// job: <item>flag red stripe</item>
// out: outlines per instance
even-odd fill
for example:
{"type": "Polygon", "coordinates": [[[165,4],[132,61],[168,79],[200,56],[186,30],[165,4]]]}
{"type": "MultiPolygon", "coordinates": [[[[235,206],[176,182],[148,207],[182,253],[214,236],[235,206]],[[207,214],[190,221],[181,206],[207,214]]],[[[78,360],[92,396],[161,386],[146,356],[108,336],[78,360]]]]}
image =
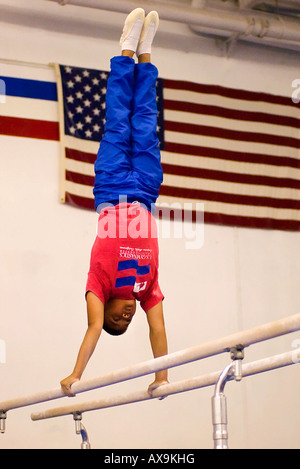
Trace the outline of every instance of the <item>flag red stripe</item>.
{"type": "Polygon", "coordinates": [[[254,132],[249,132],[226,129],[210,126],[199,125],[179,122],[164,121],[164,129],[168,131],[173,131],[183,133],[207,136],[228,139],[237,141],[256,142],[283,146],[287,146],[295,148],[300,148],[300,140],[295,138],[254,132]]]}
{"type": "MultiPolygon", "coordinates": [[[[164,150],[167,152],[172,153],[186,154],[192,156],[208,157],[232,161],[269,165],[276,166],[290,167],[300,169],[300,161],[294,158],[277,156],[275,157],[270,155],[245,153],[219,149],[176,143],[166,142],[164,150]]],[[[68,148],[66,148],[66,158],[72,159],[90,164],[94,164],[97,156],[96,154],[80,151],[68,148]]],[[[170,167],[174,165],[169,165],[169,174],[175,174],[170,167]]],[[[291,178],[292,187],[295,187],[292,179],[291,178]]],[[[163,164],[167,169],[168,165],[163,164]]],[[[191,169],[194,173],[195,168],[191,169]]]]}
{"type": "MultiPolygon", "coordinates": [[[[287,166],[296,168],[300,168],[300,160],[288,157],[275,157],[268,155],[236,152],[225,150],[175,143],[165,142],[165,151],[170,152],[186,154],[194,156],[199,156],[253,163],[267,164],[279,166],[287,166]]],[[[49,121],[44,121],[28,119],[15,118],[0,116],[0,134],[4,135],[43,139],[59,141],[59,134],[58,123],[49,121]]],[[[94,164],[97,155],[66,148],[66,157],[72,159],[92,164],[94,164]]]]}
{"type": "MultiPolygon", "coordinates": [[[[290,167],[300,169],[300,160],[287,157],[276,157],[268,155],[234,152],[226,150],[209,148],[183,144],[178,144],[167,142],[165,144],[165,151],[171,153],[177,153],[186,154],[192,156],[209,157],[232,161],[243,162],[276,166],[290,167]]],[[[185,167],[170,164],[162,163],[163,168],[170,174],[186,175],[191,176],[198,174],[206,178],[204,170],[196,168],[185,169],[185,167]],[[191,174],[185,172],[190,170],[191,174]]],[[[92,153],[88,153],[72,149],[66,148],[66,158],[91,164],[95,162],[97,155],[92,153]]],[[[262,184],[269,185],[278,186],[277,180],[286,187],[299,188],[299,180],[284,178],[269,178],[266,176],[264,182],[262,177],[255,176],[262,184]],[[270,184],[270,179],[274,179],[274,183],[270,184]]],[[[224,176],[225,180],[229,181],[232,173],[221,172],[224,176]]],[[[261,184],[258,182],[251,182],[254,176],[249,176],[248,184],[254,183],[261,184]]],[[[242,180],[235,180],[236,176],[233,172],[232,179],[233,182],[241,182],[242,180]]],[[[214,175],[217,176],[217,170],[214,175]]],[[[213,179],[211,176],[209,179],[213,179]]]]}
{"type": "MultiPolygon", "coordinates": [[[[260,164],[264,164],[297,168],[300,168],[300,160],[294,158],[282,156],[274,156],[262,154],[246,153],[207,147],[168,142],[165,142],[165,146],[164,150],[171,153],[179,153],[194,156],[208,157],[227,160],[260,164]]],[[[0,134],[4,135],[53,140],[59,141],[59,126],[57,122],[17,118],[0,116],[0,134]]],[[[66,157],[75,160],[94,164],[97,155],[72,149],[66,148],[66,157]]]]}
{"type": "MultiPolygon", "coordinates": [[[[228,226],[238,226],[246,228],[275,229],[279,230],[296,231],[300,231],[300,222],[292,220],[279,220],[267,218],[247,217],[221,214],[217,213],[204,212],[204,223],[209,224],[214,224],[228,226]]],[[[65,196],[66,198],[66,202],[75,207],[91,210],[94,210],[94,200],[82,197],[66,192],[65,196]]],[[[157,217],[162,218],[182,220],[182,211],[164,208],[160,209],[157,209],[157,217]]],[[[192,213],[192,219],[194,222],[199,220],[199,215],[194,210],[192,213]]]]}
{"type": "Polygon", "coordinates": [[[257,175],[233,173],[224,171],[212,170],[202,168],[198,168],[175,165],[162,163],[163,170],[164,174],[170,174],[179,176],[190,177],[205,179],[222,181],[245,184],[260,185],[275,187],[286,188],[300,189],[300,180],[285,178],[273,177],[257,175]]]}
{"type": "MultiPolygon", "coordinates": [[[[229,226],[238,226],[248,228],[276,229],[281,230],[300,230],[300,221],[290,220],[285,220],[265,218],[251,217],[228,215],[220,213],[212,213],[204,211],[204,215],[203,220],[205,224],[215,224],[229,226]]],[[[156,211],[156,217],[182,221],[184,218],[186,213],[179,209],[170,209],[163,207],[158,207],[156,211]]],[[[192,211],[189,215],[194,223],[202,221],[199,215],[196,211],[192,211]]]]}
{"type": "Polygon", "coordinates": [[[273,229],[277,230],[298,231],[300,230],[300,222],[293,220],[285,220],[265,218],[249,217],[237,216],[221,214],[209,213],[204,212],[204,223],[221,225],[230,226],[237,226],[247,228],[273,229]]]}
{"type": "Polygon", "coordinates": [[[164,150],[171,153],[175,153],[184,155],[185,154],[193,156],[208,157],[232,161],[260,164],[264,164],[287,167],[300,168],[300,159],[282,156],[277,156],[255,153],[246,153],[216,148],[212,148],[200,146],[168,142],[165,142],[164,150]]]}
{"type": "Polygon", "coordinates": [[[94,176],[85,175],[80,173],[77,173],[72,171],[66,170],[65,173],[66,180],[71,182],[94,187],[94,176]]]}
{"type": "Polygon", "coordinates": [[[217,85],[200,84],[198,83],[177,80],[163,79],[163,84],[164,88],[172,89],[176,89],[182,91],[189,91],[201,93],[206,94],[214,94],[225,97],[240,100],[264,102],[281,105],[294,107],[295,105],[290,98],[261,92],[257,92],[227,88],[217,85]]]}
{"type": "Polygon", "coordinates": [[[66,158],[72,159],[74,160],[92,164],[94,164],[95,161],[97,156],[96,154],[79,151],[74,149],[66,148],[65,151],[66,158]]]}
{"type": "Polygon", "coordinates": [[[162,185],[160,189],[160,195],[203,201],[210,201],[231,204],[255,206],[261,206],[282,209],[300,209],[300,201],[291,199],[278,199],[270,197],[253,196],[218,192],[195,189],[173,187],[165,185],[162,185]]]}
{"type": "Polygon", "coordinates": [[[46,121],[31,119],[18,118],[14,117],[0,116],[0,134],[8,136],[23,137],[41,139],[59,141],[59,126],[58,122],[46,121]]]}
{"type": "MultiPolygon", "coordinates": [[[[223,181],[236,183],[268,186],[286,188],[300,189],[300,181],[292,178],[274,178],[267,176],[233,173],[215,170],[211,170],[202,168],[193,168],[184,166],[162,163],[163,170],[164,174],[168,174],[186,177],[192,177],[213,180],[223,181]]],[[[66,173],[66,179],[73,182],[85,185],[94,186],[94,176],[84,175],[67,170],[66,173]]],[[[95,160],[95,155],[91,154],[86,154],[73,150],[72,153],[76,160],[92,162],[90,160],[95,160]]]]}
{"type": "Polygon", "coordinates": [[[296,118],[287,116],[270,114],[262,112],[253,112],[236,109],[232,109],[216,106],[194,103],[179,101],[164,99],[164,109],[171,110],[205,115],[216,116],[230,119],[264,123],[299,128],[300,120],[296,118]]]}
{"type": "Polygon", "coordinates": [[[86,197],[79,196],[66,192],[65,195],[65,202],[69,204],[76,207],[83,208],[89,210],[94,210],[94,200],[86,197]]]}
{"type": "MultiPolygon", "coordinates": [[[[169,186],[163,184],[160,189],[160,195],[170,196],[178,198],[182,198],[203,201],[212,201],[222,203],[256,206],[261,206],[285,209],[300,209],[300,200],[288,199],[278,199],[270,197],[255,196],[234,194],[196,189],[175,187],[169,186]]],[[[94,182],[94,177],[70,171],[66,171],[66,180],[79,184],[93,186],[94,182]]]]}

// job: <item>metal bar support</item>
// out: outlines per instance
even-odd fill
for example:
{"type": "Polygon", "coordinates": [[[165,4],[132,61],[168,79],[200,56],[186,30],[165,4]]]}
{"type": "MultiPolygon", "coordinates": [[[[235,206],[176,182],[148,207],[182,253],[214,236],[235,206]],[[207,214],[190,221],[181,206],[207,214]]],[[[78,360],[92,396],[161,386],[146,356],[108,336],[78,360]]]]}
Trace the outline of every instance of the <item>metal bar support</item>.
{"type": "Polygon", "coordinates": [[[232,362],[226,367],[220,375],[215,387],[214,395],[212,398],[212,411],[213,429],[214,449],[228,449],[228,431],[227,424],[228,426],[227,413],[227,402],[224,390],[226,383],[233,378],[239,382],[242,378],[242,369],[241,364],[244,357],[244,348],[242,345],[238,345],[230,349],[232,362]]]}
{"type": "Polygon", "coordinates": [[[0,433],[5,433],[5,423],[7,416],[6,412],[0,411],[0,433]]]}
{"type": "Polygon", "coordinates": [[[80,434],[82,438],[81,449],[91,449],[91,446],[89,441],[87,432],[85,427],[84,426],[81,421],[82,419],[82,414],[79,412],[75,412],[73,415],[73,416],[75,423],[75,430],[76,434],[80,434]]]}

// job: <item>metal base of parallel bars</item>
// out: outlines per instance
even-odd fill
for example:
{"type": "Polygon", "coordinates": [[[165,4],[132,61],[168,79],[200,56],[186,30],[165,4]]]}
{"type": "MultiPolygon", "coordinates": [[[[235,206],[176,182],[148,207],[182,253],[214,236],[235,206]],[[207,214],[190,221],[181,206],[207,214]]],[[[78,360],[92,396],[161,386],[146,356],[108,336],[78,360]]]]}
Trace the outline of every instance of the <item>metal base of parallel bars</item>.
{"type": "Polygon", "coordinates": [[[81,449],[91,449],[91,446],[89,441],[88,436],[86,429],[82,423],[81,422],[82,418],[82,414],[78,412],[77,412],[73,414],[73,416],[75,423],[75,430],[76,434],[80,434],[82,438],[81,449]]]}
{"type": "Polygon", "coordinates": [[[5,433],[5,423],[7,416],[6,412],[0,411],[0,433],[5,433]]]}
{"type": "Polygon", "coordinates": [[[214,449],[228,449],[228,431],[227,427],[228,423],[227,418],[227,404],[226,397],[224,394],[224,389],[227,382],[233,378],[239,382],[242,378],[242,360],[244,357],[244,348],[241,344],[230,349],[232,362],[225,368],[221,374],[217,383],[216,383],[214,395],[212,398],[212,411],[213,431],[214,449]]]}

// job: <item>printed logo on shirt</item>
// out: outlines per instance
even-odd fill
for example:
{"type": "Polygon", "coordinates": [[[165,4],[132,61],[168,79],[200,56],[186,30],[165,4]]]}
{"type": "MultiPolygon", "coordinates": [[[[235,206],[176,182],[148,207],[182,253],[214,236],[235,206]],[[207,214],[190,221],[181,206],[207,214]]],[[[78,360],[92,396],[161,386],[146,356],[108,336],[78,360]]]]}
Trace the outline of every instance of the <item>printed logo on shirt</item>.
{"type": "Polygon", "coordinates": [[[138,283],[136,282],[133,289],[133,292],[137,293],[146,289],[147,281],[138,283]]]}
{"type": "Polygon", "coordinates": [[[149,259],[149,261],[152,257],[152,250],[150,249],[133,248],[129,247],[120,247],[120,257],[122,258],[135,259],[145,260],[143,259],[149,259]]]}
{"type": "Polygon", "coordinates": [[[145,289],[147,282],[136,283],[136,276],[137,275],[140,276],[148,274],[150,271],[150,264],[140,266],[137,259],[131,259],[129,260],[119,261],[118,266],[118,272],[123,272],[123,271],[132,269],[136,270],[136,274],[124,277],[118,277],[116,280],[115,287],[117,288],[127,286],[134,286],[134,288],[138,288],[138,290],[134,289],[134,293],[145,289]]]}
{"type": "Polygon", "coordinates": [[[118,266],[118,271],[122,271],[130,269],[135,269],[138,276],[139,275],[144,275],[150,272],[150,264],[145,265],[143,266],[139,266],[138,260],[134,259],[130,259],[132,260],[119,261],[118,266]]]}
{"type": "Polygon", "coordinates": [[[121,277],[116,279],[115,287],[118,288],[128,286],[134,286],[136,281],[136,277],[134,276],[129,276],[125,277],[121,277]]]}

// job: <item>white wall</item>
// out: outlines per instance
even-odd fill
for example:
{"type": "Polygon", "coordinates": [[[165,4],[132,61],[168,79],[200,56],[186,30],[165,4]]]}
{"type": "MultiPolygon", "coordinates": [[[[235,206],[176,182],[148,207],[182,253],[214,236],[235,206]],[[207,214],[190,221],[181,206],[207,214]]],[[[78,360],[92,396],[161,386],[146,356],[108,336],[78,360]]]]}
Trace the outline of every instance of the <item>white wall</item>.
{"type": "MultiPolygon", "coordinates": [[[[96,214],[58,204],[58,143],[0,136],[0,201],[1,219],[0,242],[0,338],[6,342],[7,360],[0,367],[1,385],[0,400],[57,387],[60,380],[71,372],[86,326],[84,291],[91,247],[95,236],[96,214]]],[[[166,298],[164,304],[170,352],[178,350],[299,312],[300,305],[299,288],[300,265],[298,233],[241,229],[206,225],[204,246],[197,251],[185,249],[185,239],[160,239],[160,280],[166,298]]],[[[119,53],[118,41],[124,16],[31,0],[21,9],[22,1],[1,1],[0,58],[45,63],[54,62],[108,69],[110,56],[119,53]]],[[[245,45],[236,46],[230,59],[224,58],[212,41],[196,37],[184,26],[162,22],[153,57],[162,77],[176,78],[281,94],[289,97],[292,79],[299,78],[300,57],[294,53],[245,45]]],[[[84,414],[84,421],[94,448],[212,448],[212,432],[210,404],[213,388],[207,388],[170,398],[84,414]]],[[[230,446],[236,448],[300,448],[298,432],[300,417],[298,399],[300,388],[299,371],[296,366],[246,379],[240,384],[230,383],[227,388],[230,446]]],[[[79,448],[81,439],[75,433],[71,416],[34,423],[29,419],[31,411],[69,403],[65,399],[8,412],[7,433],[0,436],[0,448],[79,448]]],[[[83,376],[88,378],[151,358],[146,320],[140,308],[134,322],[124,336],[116,338],[104,334],[83,376]]],[[[170,380],[183,379],[224,368],[230,357],[223,355],[170,370],[170,380]]],[[[246,349],[245,361],[249,361],[290,350],[300,332],[246,349]]],[[[78,396],[78,401],[145,388],[152,380],[152,376],[148,376],[78,396]]],[[[33,67],[0,65],[2,74],[32,77],[33,67]]],[[[53,69],[34,69],[35,78],[54,81],[53,69]]]]}

